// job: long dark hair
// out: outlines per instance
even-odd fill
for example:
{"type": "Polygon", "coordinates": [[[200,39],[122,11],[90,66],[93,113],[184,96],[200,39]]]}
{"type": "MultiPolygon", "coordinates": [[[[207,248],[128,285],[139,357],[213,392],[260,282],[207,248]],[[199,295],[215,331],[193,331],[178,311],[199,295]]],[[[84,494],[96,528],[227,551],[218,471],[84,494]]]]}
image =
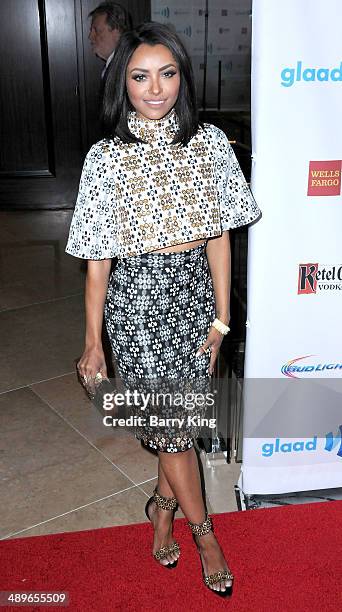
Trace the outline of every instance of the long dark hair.
{"type": "Polygon", "coordinates": [[[116,134],[124,143],[145,142],[129,131],[127,120],[129,111],[135,110],[128,97],[126,85],[126,75],[127,67],[131,57],[138,46],[143,43],[151,45],[161,44],[169,49],[178,65],[180,76],[180,85],[178,97],[174,107],[179,123],[179,129],[171,144],[181,143],[185,146],[196,133],[199,127],[204,128],[203,123],[199,121],[196,100],[196,91],[191,61],[187,51],[174,30],[171,26],[155,22],[144,22],[134,29],[122,34],[116,49],[114,57],[108,70],[104,91],[102,113],[102,122],[105,134],[109,138],[113,138],[116,134]]]}

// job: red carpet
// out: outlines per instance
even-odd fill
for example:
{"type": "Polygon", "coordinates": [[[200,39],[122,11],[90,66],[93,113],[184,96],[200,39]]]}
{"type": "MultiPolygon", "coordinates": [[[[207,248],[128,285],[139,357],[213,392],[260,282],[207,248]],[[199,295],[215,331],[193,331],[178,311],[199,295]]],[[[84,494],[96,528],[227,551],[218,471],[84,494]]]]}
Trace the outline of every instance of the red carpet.
{"type": "MultiPolygon", "coordinates": [[[[163,612],[219,611],[229,609],[239,612],[288,612],[316,612],[335,611],[342,608],[342,501],[334,501],[243,512],[228,513],[214,516],[216,531],[236,578],[232,599],[222,600],[210,593],[202,583],[199,559],[184,519],[175,520],[175,534],[181,543],[182,554],[177,568],[170,571],[159,567],[150,554],[149,548],[152,534],[151,525],[145,524],[8,540],[0,542],[1,565],[0,570],[0,590],[39,591],[67,590],[70,595],[70,605],[59,610],[78,611],[112,612],[117,610],[163,612]]],[[[54,608],[25,606],[25,610],[45,610],[54,608]]],[[[5,610],[19,610],[16,606],[5,610]]]]}

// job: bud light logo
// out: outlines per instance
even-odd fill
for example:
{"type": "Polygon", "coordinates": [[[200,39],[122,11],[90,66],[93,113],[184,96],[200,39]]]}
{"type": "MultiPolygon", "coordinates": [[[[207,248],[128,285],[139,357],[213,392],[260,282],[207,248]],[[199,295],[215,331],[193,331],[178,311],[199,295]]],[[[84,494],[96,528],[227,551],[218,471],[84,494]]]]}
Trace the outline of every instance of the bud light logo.
{"type": "Polygon", "coordinates": [[[316,356],[314,355],[307,355],[290,360],[281,367],[281,373],[285,376],[291,378],[305,378],[314,376],[317,377],[326,377],[330,375],[338,378],[342,371],[342,362],[326,362],[322,361],[320,362],[315,359],[309,359],[316,356]],[[309,360],[306,364],[303,360],[309,360]]]}
{"type": "Polygon", "coordinates": [[[286,67],[281,70],[281,85],[284,87],[292,87],[295,83],[300,82],[308,83],[313,82],[342,82],[342,61],[339,67],[325,68],[327,67],[304,67],[302,61],[298,61],[295,67],[286,67]]]}

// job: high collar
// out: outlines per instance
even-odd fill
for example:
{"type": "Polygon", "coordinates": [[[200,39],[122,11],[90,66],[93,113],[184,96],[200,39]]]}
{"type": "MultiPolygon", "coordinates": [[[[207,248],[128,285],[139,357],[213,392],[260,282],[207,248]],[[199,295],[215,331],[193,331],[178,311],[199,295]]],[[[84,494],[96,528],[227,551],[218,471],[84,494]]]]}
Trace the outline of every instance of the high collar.
{"type": "Polygon", "coordinates": [[[162,141],[171,141],[179,128],[179,123],[177,115],[173,107],[162,119],[149,119],[138,116],[136,111],[129,111],[128,116],[128,126],[130,131],[135,135],[152,144],[155,140],[162,141]]]}

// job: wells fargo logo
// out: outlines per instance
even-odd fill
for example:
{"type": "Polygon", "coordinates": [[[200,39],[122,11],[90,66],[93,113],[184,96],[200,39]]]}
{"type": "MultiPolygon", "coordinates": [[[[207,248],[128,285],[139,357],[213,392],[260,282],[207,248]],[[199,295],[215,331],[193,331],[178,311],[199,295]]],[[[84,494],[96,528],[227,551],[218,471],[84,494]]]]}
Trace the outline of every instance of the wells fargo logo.
{"type": "Polygon", "coordinates": [[[328,161],[310,161],[309,169],[308,188],[307,196],[333,196],[340,195],[341,191],[341,174],[342,160],[330,160],[328,161]]]}

